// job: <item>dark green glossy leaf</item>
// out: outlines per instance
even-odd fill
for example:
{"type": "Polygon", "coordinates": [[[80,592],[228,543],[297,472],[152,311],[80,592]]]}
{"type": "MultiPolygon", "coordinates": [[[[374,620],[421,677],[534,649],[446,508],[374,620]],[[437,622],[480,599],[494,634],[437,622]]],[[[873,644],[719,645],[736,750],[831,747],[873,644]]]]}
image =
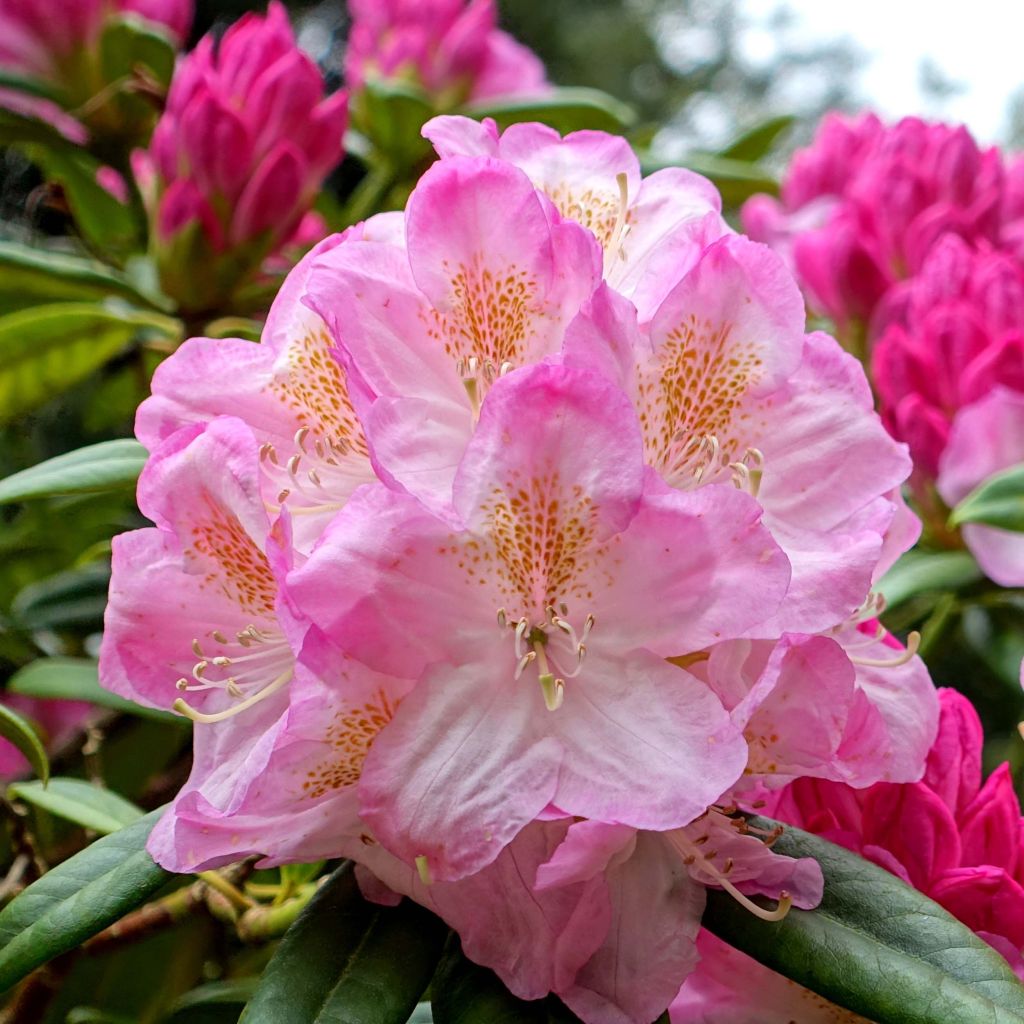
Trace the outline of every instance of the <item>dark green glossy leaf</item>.
{"type": "Polygon", "coordinates": [[[147,457],[147,451],[136,440],[120,439],[88,446],[53,458],[15,474],[0,481],[0,504],[33,498],[80,493],[93,493],[114,490],[133,489],[147,457]]]}
{"type": "Polygon", "coordinates": [[[0,317],[0,423],[12,420],[79,382],[127,346],[138,333],[147,329],[167,335],[173,331],[175,322],[157,314],[113,310],[94,304],[60,303],[33,307],[0,317]]]}
{"type": "Polygon", "coordinates": [[[35,774],[45,783],[49,777],[49,761],[45,750],[35,730],[23,717],[5,705],[0,704],[0,737],[13,744],[26,759],[35,774]]]}
{"type": "Polygon", "coordinates": [[[370,904],[361,897],[351,865],[347,864],[332,873],[283,938],[239,1024],[405,1024],[430,981],[441,954],[447,929],[435,916],[407,900],[393,909],[370,904]]]}
{"type": "Polygon", "coordinates": [[[80,779],[52,777],[46,785],[40,782],[15,782],[8,787],[9,795],[71,822],[103,834],[113,833],[139,820],[145,812],[113,792],[80,779]]]}
{"type": "MultiPolygon", "coordinates": [[[[426,94],[411,84],[378,81],[368,82],[355,101],[353,107],[353,121],[362,133],[372,140],[373,145],[399,173],[409,171],[432,152],[430,143],[421,136],[422,125],[436,113],[426,94]]],[[[389,174],[388,185],[394,179],[389,174]]]]}
{"type": "Polygon", "coordinates": [[[91,659],[79,658],[48,657],[38,659],[21,668],[8,680],[6,688],[12,692],[40,698],[77,700],[103,707],[186,727],[191,724],[181,716],[136,704],[108,691],[101,686],[98,679],[97,663],[91,659]]]}
{"type": "Polygon", "coordinates": [[[781,115],[767,120],[745,132],[717,153],[718,157],[747,162],[757,161],[769,153],[777,140],[795,124],[796,118],[792,115],[781,115]]]}
{"type": "MultiPolygon", "coordinates": [[[[907,1024],[1021,1024],[1024,1020],[1024,989],[1003,957],[934,902],[877,866],[820,838],[788,827],[773,849],[793,857],[814,857],[821,864],[825,879],[825,896],[820,906],[814,911],[792,910],[782,922],[770,923],[757,919],[723,892],[710,892],[703,924],[716,935],[776,971],[836,1003],[871,1020],[907,1024]]],[[[775,823],[766,819],[753,819],[761,827],[771,828],[775,823]]]]}
{"type": "Polygon", "coordinates": [[[7,312],[33,305],[63,301],[101,300],[114,295],[145,305],[149,302],[126,277],[97,262],[63,253],[32,248],[15,243],[0,242],[0,312],[7,312]]]}
{"type": "Polygon", "coordinates": [[[212,1007],[237,1007],[234,1020],[242,1008],[252,997],[259,983],[259,978],[249,977],[208,983],[190,991],[178,998],[170,1008],[165,1019],[168,1024],[185,1024],[195,1015],[195,1011],[212,1007]]]}
{"type": "Polygon", "coordinates": [[[971,523],[981,524],[1015,532],[1024,532],[1024,463],[1020,463],[988,478],[957,505],[950,515],[950,526],[956,526],[971,523]]]}
{"type": "Polygon", "coordinates": [[[101,839],[51,870],[17,896],[0,914],[0,991],[6,990],[38,966],[74,948],[144,902],[172,877],[156,864],[145,850],[146,841],[161,812],[155,810],[134,824],[101,839]]]}
{"type": "Polygon", "coordinates": [[[881,579],[875,589],[884,596],[887,610],[892,610],[920,594],[936,591],[955,591],[980,580],[984,576],[970,552],[960,551],[926,552],[914,550],[904,555],[881,579]]]}
{"type": "Polygon", "coordinates": [[[631,126],[637,118],[633,109],[614,97],[595,89],[581,88],[561,88],[544,97],[473,104],[463,108],[460,112],[477,119],[492,117],[502,129],[516,123],[534,121],[543,122],[563,134],[582,129],[587,129],[618,133],[631,126]]]}

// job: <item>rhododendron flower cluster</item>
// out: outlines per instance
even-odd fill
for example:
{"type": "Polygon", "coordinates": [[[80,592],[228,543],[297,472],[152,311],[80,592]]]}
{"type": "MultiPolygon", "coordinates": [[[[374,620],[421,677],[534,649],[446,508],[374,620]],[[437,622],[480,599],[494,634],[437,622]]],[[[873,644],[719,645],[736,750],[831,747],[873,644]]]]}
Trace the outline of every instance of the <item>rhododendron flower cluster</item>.
{"type": "Polygon", "coordinates": [[[438,110],[450,109],[466,102],[482,101],[501,97],[542,95],[550,90],[542,63],[534,53],[497,27],[497,8],[492,0],[353,0],[348,4],[353,18],[345,58],[345,82],[358,103],[358,95],[369,82],[407,83],[424,90],[438,110]]]}
{"type": "MultiPolygon", "coordinates": [[[[940,725],[921,781],[901,784],[881,783],[859,790],[838,782],[801,778],[773,797],[769,808],[777,817],[859,853],[934,899],[1003,954],[1020,977],[1024,975],[1024,849],[1021,845],[1024,822],[1008,764],[1002,764],[982,783],[982,728],[971,702],[955,691],[942,688],[940,725]]],[[[792,982],[779,976],[703,931],[697,943],[702,957],[698,968],[684,985],[673,1007],[672,1020],[705,1024],[788,1024],[790,1020],[810,1021],[859,1020],[792,982]]]]}
{"type": "Polygon", "coordinates": [[[325,177],[341,159],[347,116],[345,93],[325,97],[323,78],[313,61],[297,47],[285,8],[274,0],[264,16],[250,13],[232,26],[219,41],[207,35],[180,64],[148,150],[136,153],[135,170],[151,209],[162,287],[187,310],[203,311],[224,303],[266,258],[288,244],[307,244],[323,234],[323,220],[309,212],[325,177]]]}
{"type": "Polygon", "coordinates": [[[881,427],[860,365],[825,334],[806,334],[801,295],[779,256],[727,228],[713,187],[686,171],[664,171],[645,179],[624,140],[591,131],[561,137],[546,127],[439,118],[424,129],[441,156],[416,186],[403,213],[382,214],[320,244],[293,270],[272,309],[261,343],[194,338],[160,366],[136,426],[151,455],[139,484],[140,507],[155,525],[117,538],[100,676],[114,692],[186,715],[197,724],[192,777],[151,835],[150,852],[172,871],[204,870],[257,853],[267,865],[345,855],[357,861],[364,893],[386,903],[407,895],[436,911],[460,933],[465,951],[526,999],[554,991],[586,1022],[648,1022],[665,1009],[697,961],[696,939],[707,886],[723,887],[754,914],[774,920],[821,899],[818,864],[777,855],[735,808],[804,777],[860,786],[918,781],[937,728],[938,703],[912,637],[905,649],[878,626],[872,582],[916,536],[896,492],[911,470],[905,449],[881,427]]]}
{"type": "MultiPolygon", "coordinates": [[[[980,151],[965,129],[907,119],[889,128],[871,115],[850,119],[833,114],[824,120],[814,144],[794,157],[779,201],[762,196],[749,200],[742,213],[748,232],[769,242],[788,259],[800,278],[812,306],[835,321],[851,346],[869,362],[882,417],[893,436],[908,443],[915,466],[912,482],[915,498],[934,533],[948,540],[947,511],[993,473],[1024,461],[1019,407],[1024,403],[1024,266],[1020,262],[1021,163],[1005,160],[996,149],[980,151]]],[[[1024,546],[1018,533],[970,524],[963,529],[963,539],[992,581],[1008,586],[1024,583],[1024,546]]]]}

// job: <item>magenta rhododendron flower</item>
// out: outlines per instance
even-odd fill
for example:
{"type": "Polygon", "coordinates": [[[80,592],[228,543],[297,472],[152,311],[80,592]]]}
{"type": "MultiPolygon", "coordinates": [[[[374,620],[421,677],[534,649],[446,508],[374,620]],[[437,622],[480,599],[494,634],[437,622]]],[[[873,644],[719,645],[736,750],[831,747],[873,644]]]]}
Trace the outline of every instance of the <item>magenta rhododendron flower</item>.
{"type": "Polygon", "coordinates": [[[762,196],[751,199],[743,209],[744,228],[752,237],[771,243],[788,253],[812,306],[844,329],[853,322],[868,325],[891,285],[918,272],[936,239],[949,232],[970,240],[999,241],[1003,186],[1003,160],[995,148],[981,150],[965,129],[908,118],[888,127],[870,114],[851,119],[833,113],[825,118],[812,145],[793,159],[778,201],[762,196]]]}
{"type": "Polygon", "coordinates": [[[497,27],[497,8],[492,0],[352,0],[348,4],[353,17],[345,58],[346,85],[355,96],[370,82],[407,82],[424,90],[440,110],[464,103],[510,96],[536,96],[550,92],[543,65],[534,53],[497,27]]]}
{"type": "Polygon", "coordinates": [[[149,150],[136,154],[136,170],[147,196],[155,223],[156,249],[163,287],[186,308],[202,310],[226,299],[271,254],[288,244],[302,224],[326,175],[340,161],[347,116],[345,95],[339,92],[325,99],[323,78],[311,59],[297,48],[284,6],[274,0],[265,17],[250,13],[232,26],[219,41],[207,35],[182,62],[173,81],[165,112],[156,126],[149,150]]]}
{"type": "Polygon", "coordinates": [[[971,704],[954,690],[940,690],[941,714],[938,734],[927,759],[923,780],[903,785],[883,783],[859,791],[839,783],[799,779],[782,793],[772,813],[781,820],[790,822],[858,852],[932,897],[1006,956],[1018,973],[1024,975],[1024,876],[1020,854],[1023,819],[1007,763],[999,766],[982,785],[981,768],[982,727],[971,704]]]}
{"type": "Polygon", "coordinates": [[[883,419],[893,436],[909,443],[918,473],[934,480],[953,424],[960,409],[985,398],[999,385],[1024,393],[1024,271],[1013,257],[995,250],[975,250],[952,234],[938,241],[918,275],[908,284],[900,312],[881,335],[872,353],[872,369],[883,419]]]}

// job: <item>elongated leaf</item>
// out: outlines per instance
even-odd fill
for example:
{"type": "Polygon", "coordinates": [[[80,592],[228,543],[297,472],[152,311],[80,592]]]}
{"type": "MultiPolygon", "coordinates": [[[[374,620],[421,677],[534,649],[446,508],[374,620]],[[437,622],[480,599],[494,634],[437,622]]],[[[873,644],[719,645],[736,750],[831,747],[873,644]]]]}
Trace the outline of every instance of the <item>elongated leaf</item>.
{"type": "Polygon", "coordinates": [[[932,591],[955,591],[984,577],[974,558],[967,551],[924,552],[912,551],[903,556],[883,577],[875,588],[885,597],[887,610],[894,609],[917,595],[932,591]]]}
{"type": "Polygon", "coordinates": [[[693,152],[680,161],[682,165],[710,179],[719,189],[727,206],[737,206],[755,193],[778,193],[778,183],[769,171],[755,163],[709,154],[693,152]]]}
{"type": "Polygon", "coordinates": [[[150,303],[124,276],[95,262],[63,253],[36,249],[15,243],[0,242],[0,312],[7,312],[33,305],[63,301],[101,300],[114,295],[142,304],[150,303]]]}
{"type": "Polygon", "coordinates": [[[8,787],[9,794],[59,817],[102,834],[110,834],[136,822],[143,816],[143,811],[117,794],[80,779],[53,777],[46,786],[40,782],[15,782],[8,787]]]}
{"type": "Polygon", "coordinates": [[[115,490],[133,489],[147,457],[147,452],[138,442],[130,439],[103,442],[55,457],[0,481],[0,505],[32,498],[79,493],[91,493],[115,490]]]}
{"type": "Polygon", "coordinates": [[[148,328],[166,334],[174,322],[163,316],[133,312],[116,312],[96,304],[59,303],[26,309],[0,317],[0,423],[9,421],[76,384],[126,346],[140,330],[148,328]]]}
{"type": "Polygon", "coordinates": [[[94,563],[77,569],[60,572],[28,585],[19,592],[11,606],[12,617],[18,625],[27,630],[33,630],[100,626],[106,601],[110,572],[109,563],[94,563]]]}
{"type": "Polygon", "coordinates": [[[252,977],[207,983],[182,995],[171,1005],[166,1018],[169,1024],[177,1024],[186,1020],[194,1010],[213,1006],[235,1006],[239,1008],[235,1010],[236,1018],[241,1009],[253,995],[259,983],[259,978],[252,977]]]}
{"type": "MultiPolygon", "coordinates": [[[[821,864],[825,879],[825,897],[815,911],[792,910],[782,922],[768,923],[755,918],[724,893],[711,891],[703,924],[715,934],[762,963],[840,1005],[871,1020],[907,1024],[1021,1024],[1024,1020],[1024,988],[1002,956],[931,900],[882,869],[818,837],[788,827],[773,849],[793,857],[814,857],[821,864]]],[[[755,824],[770,829],[775,823],[766,819],[754,819],[755,824]]]]}
{"type": "Polygon", "coordinates": [[[950,516],[950,525],[955,526],[971,523],[982,524],[1016,532],[1024,532],[1024,462],[990,477],[959,503],[950,516]]]}
{"type": "Polygon", "coordinates": [[[8,68],[0,68],[0,88],[10,89],[33,96],[54,100],[60,99],[57,91],[48,83],[35,78],[21,75],[8,68]]]}
{"type": "Polygon", "coordinates": [[[717,153],[719,157],[747,162],[759,160],[769,152],[778,139],[792,127],[797,119],[792,115],[781,115],[769,119],[745,132],[717,153]]]}
{"type": "Polygon", "coordinates": [[[632,125],[636,120],[635,110],[614,97],[599,90],[586,88],[563,88],[541,98],[478,103],[467,106],[460,112],[477,119],[492,117],[502,129],[514,123],[533,121],[543,122],[563,134],[582,129],[589,129],[617,133],[632,125]]]}
{"type": "Polygon", "coordinates": [[[35,968],[74,948],[144,902],[172,877],[156,864],[145,850],[145,843],[162,810],[150,813],[134,824],[101,839],[51,870],[17,896],[0,914],[0,991],[8,989],[35,968]]]}
{"type": "Polygon", "coordinates": [[[190,725],[182,716],[135,704],[101,687],[98,677],[97,663],[90,659],[80,658],[47,657],[38,659],[21,668],[8,680],[7,689],[12,692],[40,698],[78,700],[141,717],[152,718],[185,728],[190,725]]]}
{"type": "Polygon", "coordinates": [[[394,909],[367,903],[360,895],[351,865],[346,864],[333,873],[287,932],[239,1023],[243,1024],[405,1024],[427,986],[441,954],[447,929],[437,918],[408,900],[394,909]]]}
{"type": "Polygon", "coordinates": [[[26,759],[35,774],[45,783],[49,777],[49,761],[45,750],[36,732],[25,719],[5,705],[0,704],[0,737],[12,743],[26,759]]]}

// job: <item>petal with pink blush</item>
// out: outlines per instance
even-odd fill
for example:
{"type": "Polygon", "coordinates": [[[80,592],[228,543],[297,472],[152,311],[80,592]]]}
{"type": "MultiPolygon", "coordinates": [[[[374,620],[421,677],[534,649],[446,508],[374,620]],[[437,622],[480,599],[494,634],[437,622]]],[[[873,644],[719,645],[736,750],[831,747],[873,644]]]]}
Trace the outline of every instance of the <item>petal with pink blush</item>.
{"type": "Polygon", "coordinates": [[[1017,863],[1021,818],[1020,807],[1009,766],[1005,761],[989,777],[973,801],[963,812],[959,820],[962,848],[961,865],[965,867],[984,864],[1006,865],[1012,868],[1017,863]]]}
{"type": "Polygon", "coordinates": [[[1024,888],[1000,867],[986,866],[951,869],[942,874],[931,887],[930,895],[951,913],[974,930],[987,932],[1007,938],[1018,951],[1024,946],[1024,888]]]}
{"type": "Polygon", "coordinates": [[[952,689],[944,688],[938,690],[940,713],[937,736],[928,754],[923,781],[942,798],[958,820],[977,795],[981,787],[983,734],[981,723],[976,711],[966,697],[952,689]]]}

